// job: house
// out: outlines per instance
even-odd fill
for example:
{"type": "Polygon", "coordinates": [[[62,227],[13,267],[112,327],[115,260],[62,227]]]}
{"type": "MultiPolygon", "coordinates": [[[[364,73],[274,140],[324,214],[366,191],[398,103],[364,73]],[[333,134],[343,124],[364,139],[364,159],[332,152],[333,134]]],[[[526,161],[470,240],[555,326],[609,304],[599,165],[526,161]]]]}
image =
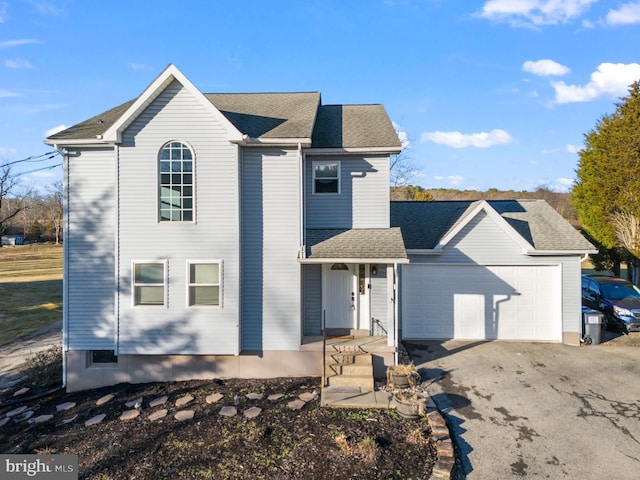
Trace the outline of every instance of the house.
{"type": "Polygon", "coordinates": [[[400,334],[407,338],[493,338],[580,342],[579,262],[593,247],[544,203],[448,202],[390,203],[389,193],[389,158],[402,149],[395,131],[382,105],[323,105],[319,93],[204,94],[174,66],[170,65],[136,98],[46,139],[63,155],[65,192],[63,320],[64,379],[69,391],[120,383],[223,377],[269,377],[326,374],[326,333],[363,337],[378,376],[395,361],[400,334]],[[547,319],[528,306],[540,294],[553,301],[547,319]],[[548,328],[534,326],[539,320],[554,324],[548,328]]]}
{"type": "Polygon", "coordinates": [[[396,133],[382,105],[322,105],[320,93],[202,94],[173,64],[168,67],[136,98],[46,139],[64,156],[65,210],[63,332],[66,384],[68,391],[124,382],[221,377],[273,377],[322,373],[322,327],[380,333],[384,337],[379,363],[393,363],[397,331],[395,293],[397,264],[407,260],[400,230],[389,226],[389,156],[402,150],[396,133]]]}

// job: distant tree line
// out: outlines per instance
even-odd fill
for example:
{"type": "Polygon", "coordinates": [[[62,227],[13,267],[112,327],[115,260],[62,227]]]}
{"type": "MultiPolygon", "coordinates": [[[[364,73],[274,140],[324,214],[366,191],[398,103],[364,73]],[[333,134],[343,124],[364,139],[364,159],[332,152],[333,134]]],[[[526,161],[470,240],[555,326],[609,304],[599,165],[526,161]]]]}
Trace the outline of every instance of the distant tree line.
{"type": "Polygon", "coordinates": [[[21,185],[19,176],[11,173],[11,168],[5,165],[0,167],[0,236],[11,235],[20,235],[27,241],[33,242],[48,241],[58,243],[62,242],[63,212],[63,191],[62,182],[57,182],[51,185],[43,193],[31,188],[25,188],[21,185]]]}

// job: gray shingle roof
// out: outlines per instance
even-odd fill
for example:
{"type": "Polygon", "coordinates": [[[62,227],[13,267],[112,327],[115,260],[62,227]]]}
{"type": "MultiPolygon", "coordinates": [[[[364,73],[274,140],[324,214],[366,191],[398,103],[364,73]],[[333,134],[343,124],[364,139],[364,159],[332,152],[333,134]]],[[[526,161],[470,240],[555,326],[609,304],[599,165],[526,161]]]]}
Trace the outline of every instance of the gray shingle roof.
{"type": "Polygon", "coordinates": [[[231,121],[239,131],[253,138],[311,138],[317,110],[320,103],[320,95],[317,91],[308,93],[247,93],[225,94],[205,94],[206,98],[231,121]]]}
{"type": "Polygon", "coordinates": [[[328,105],[320,106],[313,136],[313,147],[322,148],[330,148],[387,147],[401,147],[398,136],[383,106],[377,105],[328,105]]]}
{"type": "MultiPolygon", "coordinates": [[[[595,247],[566,221],[545,200],[497,200],[486,202],[503,218],[528,242],[538,251],[595,251],[595,247]]],[[[402,228],[406,249],[434,249],[443,236],[469,215],[479,202],[465,201],[395,202],[391,203],[391,226],[402,228]]]]}
{"type": "Polygon", "coordinates": [[[308,229],[306,238],[307,248],[307,257],[313,259],[322,259],[326,258],[337,259],[407,259],[402,234],[399,228],[384,229],[308,229]]]}
{"type": "MultiPolygon", "coordinates": [[[[379,105],[341,105],[321,106],[320,94],[316,91],[305,93],[247,93],[205,94],[206,98],[242,133],[257,139],[275,139],[279,138],[300,139],[313,138],[312,147],[324,148],[377,147],[400,148],[400,142],[383,106],[379,105]]],[[[132,100],[80,123],[49,137],[49,140],[91,140],[102,134],[120,118],[132,104],[132,100]]]]}

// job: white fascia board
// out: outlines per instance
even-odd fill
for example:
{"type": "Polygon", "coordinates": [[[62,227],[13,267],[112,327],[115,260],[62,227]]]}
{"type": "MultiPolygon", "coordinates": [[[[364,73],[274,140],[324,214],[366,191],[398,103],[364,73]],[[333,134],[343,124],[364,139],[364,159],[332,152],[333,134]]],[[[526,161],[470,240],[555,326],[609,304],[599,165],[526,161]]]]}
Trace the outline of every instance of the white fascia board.
{"type": "Polygon", "coordinates": [[[360,263],[375,263],[379,264],[383,263],[388,264],[408,264],[410,259],[404,258],[298,258],[298,262],[302,264],[316,264],[339,263],[351,264],[360,263]]]}
{"type": "Polygon", "coordinates": [[[93,146],[98,147],[110,146],[114,146],[115,142],[102,141],[97,139],[53,139],[51,140],[45,140],[44,143],[50,146],[62,148],[87,147],[93,146]]]}
{"type": "Polygon", "coordinates": [[[574,255],[597,254],[599,250],[533,250],[531,251],[526,251],[525,253],[530,256],[561,256],[574,255]]]}
{"type": "Polygon", "coordinates": [[[365,153],[380,154],[399,154],[402,150],[401,146],[397,148],[393,147],[346,147],[344,148],[309,148],[305,150],[305,153],[311,155],[324,155],[347,154],[361,154],[365,153]]]}
{"type": "Polygon", "coordinates": [[[258,147],[267,145],[270,146],[276,145],[291,146],[296,146],[301,145],[303,148],[311,144],[311,138],[251,138],[246,136],[240,141],[235,142],[240,143],[244,146],[250,147],[254,146],[258,147]]]}
{"type": "Polygon", "coordinates": [[[243,139],[243,135],[236,128],[187,78],[175,65],[170,64],[142,93],[120,118],[103,134],[104,140],[117,143],[121,143],[121,134],[144,110],[147,106],[155,100],[170,83],[176,80],[197,99],[199,103],[219,121],[224,125],[228,133],[230,141],[239,141],[243,139]]]}
{"type": "Polygon", "coordinates": [[[484,211],[500,227],[526,252],[535,250],[534,246],[527,241],[499,214],[491,206],[487,201],[481,200],[477,206],[469,213],[466,216],[462,221],[443,236],[436,247],[436,249],[441,248],[451,241],[456,235],[460,233],[467,224],[478,215],[480,211],[484,211]]]}
{"type": "Polygon", "coordinates": [[[437,247],[433,249],[408,249],[406,250],[408,255],[429,255],[433,256],[437,255],[441,255],[443,250],[442,247],[437,247]]]}

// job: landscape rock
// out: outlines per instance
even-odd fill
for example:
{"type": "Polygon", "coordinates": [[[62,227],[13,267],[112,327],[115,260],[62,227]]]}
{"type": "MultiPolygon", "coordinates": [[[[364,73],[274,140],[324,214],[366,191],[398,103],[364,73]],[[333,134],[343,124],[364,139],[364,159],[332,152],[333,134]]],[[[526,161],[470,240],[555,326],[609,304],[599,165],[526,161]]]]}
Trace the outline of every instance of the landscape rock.
{"type": "Polygon", "coordinates": [[[188,404],[194,400],[194,397],[190,395],[186,395],[176,400],[175,405],[176,407],[180,407],[184,406],[188,404]]]}
{"type": "Polygon", "coordinates": [[[86,427],[98,424],[102,422],[106,416],[106,414],[102,413],[104,414],[99,414],[93,417],[86,421],[85,422],[85,427],[86,427]]]}
{"type": "Polygon", "coordinates": [[[247,398],[251,400],[261,400],[264,396],[263,394],[259,393],[250,393],[246,395],[247,398]]]}
{"type": "Polygon", "coordinates": [[[168,410],[166,409],[162,409],[154,412],[148,417],[149,421],[156,421],[162,418],[166,417],[167,413],[168,415],[168,410]]]}
{"type": "Polygon", "coordinates": [[[34,411],[30,410],[28,410],[24,412],[23,413],[16,416],[12,417],[15,422],[19,422],[27,420],[33,416],[34,415],[34,411]]]}
{"type": "Polygon", "coordinates": [[[251,419],[256,417],[260,415],[262,411],[262,409],[254,406],[244,411],[243,414],[245,417],[251,419]]]}
{"type": "Polygon", "coordinates": [[[284,397],[284,394],[279,394],[271,394],[266,398],[270,401],[276,401],[284,397]]]}
{"type": "Polygon", "coordinates": [[[219,415],[230,417],[235,416],[237,413],[237,408],[234,406],[225,406],[220,410],[219,415]]]}
{"type": "Polygon", "coordinates": [[[304,402],[309,402],[314,400],[318,397],[312,393],[306,392],[299,395],[298,398],[304,402]]]}
{"type": "Polygon", "coordinates": [[[299,410],[303,408],[306,404],[307,403],[299,399],[295,400],[288,403],[288,405],[289,409],[294,410],[299,410]]]}
{"type": "Polygon", "coordinates": [[[27,387],[23,387],[14,393],[13,396],[15,397],[23,395],[29,391],[31,389],[27,387]]]}
{"type": "Polygon", "coordinates": [[[206,403],[209,404],[216,403],[223,398],[223,395],[219,393],[215,393],[208,395],[205,399],[206,403]]]}
{"type": "Polygon", "coordinates": [[[193,410],[182,410],[177,412],[174,416],[175,419],[179,421],[184,421],[189,420],[194,418],[195,411],[193,410]]]}
{"type": "Polygon", "coordinates": [[[28,407],[26,406],[20,406],[6,413],[6,417],[9,418],[17,415],[22,413],[27,410],[28,407]]]}
{"type": "Polygon", "coordinates": [[[99,406],[103,405],[112,400],[115,396],[114,394],[107,394],[96,401],[96,405],[99,406]]]}
{"type": "Polygon", "coordinates": [[[168,401],[168,397],[166,396],[167,395],[156,398],[149,402],[149,406],[153,408],[158,406],[163,405],[168,401]]]}
{"type": "Polygon", "coordinates": [[[41,415],[37,417],[33,418],[29,420],[29,423],[36,424],[42,423],[46,422],[50,420],[55,416],[51,414],[46,414],[48,415],[41,415]]]}
{"type": "Polygon", "coordinates": [[[77,414],[70,417],[68,417],[62,420],[62,424],[68,424],[74,421],[78,416],[77,414]]]}
{"type": "Polygon", "coordinates": [[[139,397],[137,398],[132,400],[125,403],[125,406],[128,408],[140,408],[142,404],[143,400],[143,397],[139,397]]]}
{"type": "Polygon", "coordinates": [[[61,411],[65,411],[75,407],[77,403],[73,402],[66,402],[56,406],[56,411],[61,412],[61,411]]]}
{"type": "Polygon", "coordinates": [[[133,419],[139,416],[140,412],[138,409],[134,409],[123,412],[121,415],[119,419],[124,421],[133,419]]]}

